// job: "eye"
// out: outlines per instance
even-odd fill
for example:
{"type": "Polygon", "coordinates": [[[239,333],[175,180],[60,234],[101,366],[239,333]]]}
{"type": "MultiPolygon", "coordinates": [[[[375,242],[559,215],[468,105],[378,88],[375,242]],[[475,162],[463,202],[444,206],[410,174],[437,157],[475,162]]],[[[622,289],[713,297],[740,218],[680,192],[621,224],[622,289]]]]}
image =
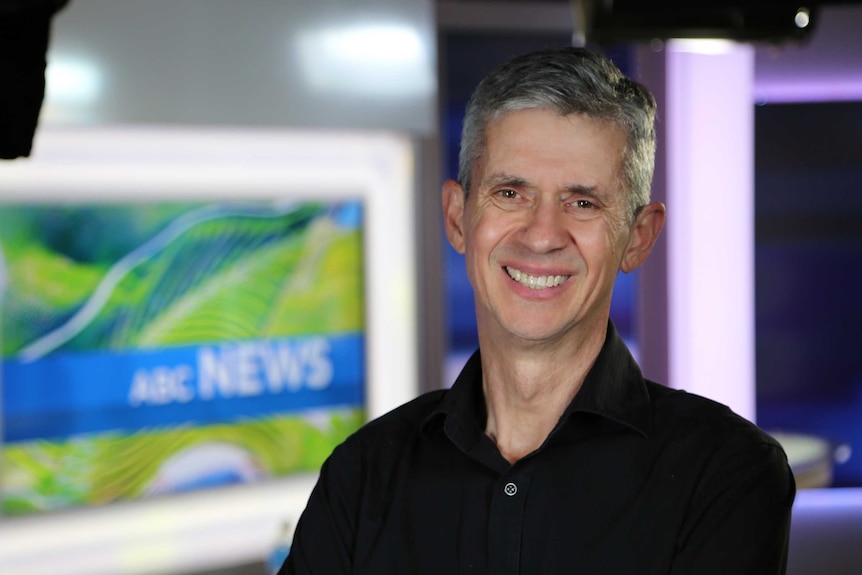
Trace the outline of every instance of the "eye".
{"type": "Polygon", "coordinates": [[[585,210],[595,209],[598,207],[592,201],[585,199],[577,199],[577,200],[566,202],[566,208],[577,208],[585,210]]]}
{"type": "Polygon", "coordinates": [[[502,198],[507,199],[517,199],[519,196],[518,192],[512,189],[506,188],[497,191],[496,194],[502,198]]]}

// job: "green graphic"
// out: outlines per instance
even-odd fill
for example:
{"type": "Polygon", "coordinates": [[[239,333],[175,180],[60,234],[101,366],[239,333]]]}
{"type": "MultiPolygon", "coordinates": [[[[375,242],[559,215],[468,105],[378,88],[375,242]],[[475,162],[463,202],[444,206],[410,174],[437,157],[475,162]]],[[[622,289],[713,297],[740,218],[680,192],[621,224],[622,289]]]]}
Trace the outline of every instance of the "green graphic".
{"type": "MultiPolygon", "coordinates": [[[[79,205],[0,204],[0,251],[7,281],[0,298],[0,359],[37,362],[56,354],[169,349],[173,347],[310,335],[361,334],[364,330],[364,307],[361,206],[356,202],[338,203],[303,202],[287,206],[264,202],[218,203],[154,203],[79,205]]],[[[231,423],[206,425],[152,425],[133,432],[115,430],[4,443],[0,465],[0,494],[3,514],[11,515],[106,503],[316,470],[335,446],[364,422],[364,412],[357,406],[335,406],[257,417],[238,413],[231,423]]],[[[92,386],[127,385],[105,379],[92,381],[92,386]]],[[[62,394],[64,381],[50,382],[62,394]]]]}

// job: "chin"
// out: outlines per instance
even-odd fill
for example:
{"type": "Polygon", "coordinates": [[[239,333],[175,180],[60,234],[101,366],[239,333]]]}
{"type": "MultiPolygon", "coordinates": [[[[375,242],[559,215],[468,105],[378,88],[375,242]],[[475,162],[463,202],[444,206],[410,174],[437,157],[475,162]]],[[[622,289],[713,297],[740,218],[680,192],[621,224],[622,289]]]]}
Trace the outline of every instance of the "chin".
{"type": "Polygon", "coordinates": [[[540,343],[559,339],[567,333],[566,325],[550,325],[547,321],[538,325],[534,320],[520,323],[513,322],[505,330],[512,335],[524,341],[540,343]]]}

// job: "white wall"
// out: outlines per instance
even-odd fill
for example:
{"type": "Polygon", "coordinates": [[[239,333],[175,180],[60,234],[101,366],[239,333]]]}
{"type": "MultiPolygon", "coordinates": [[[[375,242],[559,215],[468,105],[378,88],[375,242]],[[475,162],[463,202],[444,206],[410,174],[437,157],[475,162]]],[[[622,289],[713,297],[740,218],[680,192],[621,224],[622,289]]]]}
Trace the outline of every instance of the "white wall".
{"type": "Polygon", "coordinates": [[[48,92],[41,120],[46,123],[145,123],[251,125],[389,129],[429,135],[436,130],[436,47],[433,10],[430,0],[293,0],[287,1],[235,0],[73,0],[55,16],[49,52],[48,92]]]}

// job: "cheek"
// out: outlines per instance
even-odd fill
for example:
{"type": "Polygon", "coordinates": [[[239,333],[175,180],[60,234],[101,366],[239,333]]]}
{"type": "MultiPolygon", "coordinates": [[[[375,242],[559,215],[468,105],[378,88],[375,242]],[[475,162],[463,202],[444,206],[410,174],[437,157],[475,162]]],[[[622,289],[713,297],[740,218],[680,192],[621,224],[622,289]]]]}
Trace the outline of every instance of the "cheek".
{"type": "Polygon", "coordinates": [[[606,229],[590,234],[582,234],[578,242],[580,251],[583,258],[587,261],[589,265],[595,269],[614,268],[613,273],[615,273],[615,269],[619,266],[624,247],[618,235],[606,229]]]}
{"type": "Polygon", "coordinates": [[[625,249],[628,240],[626,223],[618,218],[614,218],[613,220],[606,223],[603,234],[604,250],[606,255],[613,260],[614,264],[618,264],[625,249]]]}
{"type": "Polygon", "coordinates": [[[501,241],[505,236],[497,225],[489,225],[490,222],[479,220],[471,221],[470,233],[465,237],[465,262],[468,279],[475,289],[488,283],[495,270],[495,259],[499,251],[498,248],[505,242],[501,241]]]}
{"type": "Polygon", "coordinates": [[[501,237],[504,235],[501,230],[500,222],[496,221],[491,221],[485,218],[476,218],[470,223],[471,229],[467,242],[468,252],[472,252],[478,259],[486,259],[494,249],[500,242],[501,237]]]}
{"type": "Polygon", "coordinates": [[[487,291],[485,287],[488,283],[486,278],[487,274],[487,265],[483,265],[485,260],[468,251],[465,256],[465,270],[468,281],[472,289],[474,296],[479,297],[487,291]]]}

